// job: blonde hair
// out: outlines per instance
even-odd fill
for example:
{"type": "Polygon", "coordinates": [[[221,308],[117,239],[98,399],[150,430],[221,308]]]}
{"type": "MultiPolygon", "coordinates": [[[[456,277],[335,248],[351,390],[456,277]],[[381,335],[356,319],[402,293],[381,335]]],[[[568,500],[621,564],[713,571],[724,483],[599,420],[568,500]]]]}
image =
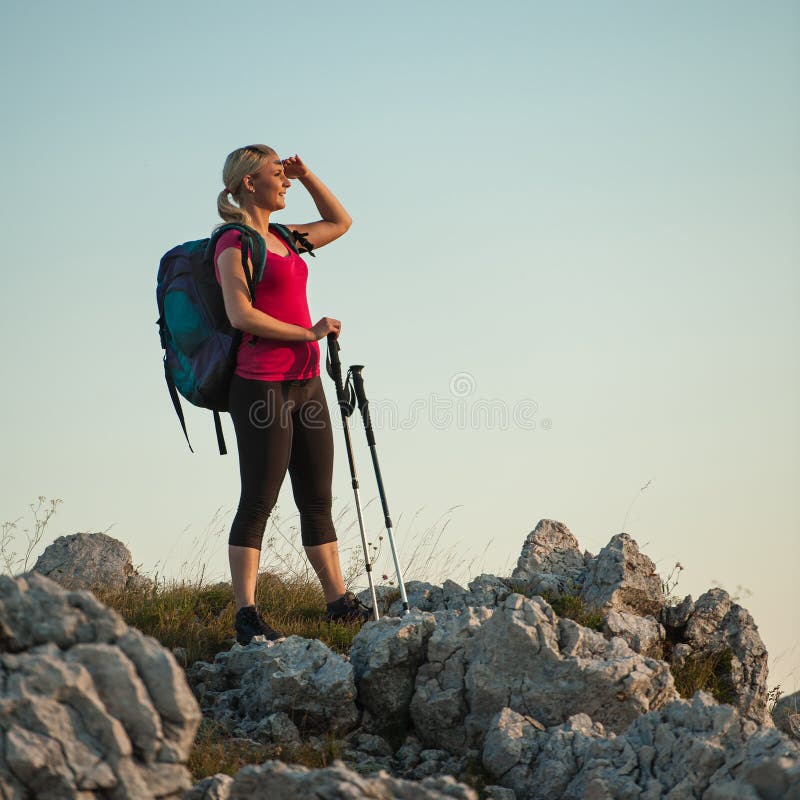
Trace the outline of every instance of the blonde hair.
{"type": "Polygon", "coordinates": [[[257,173],[261,168],[277,157],[276,150],[264,144],[255,144],[236,149],[227,156],[222,173],[224,188],[219,194],[217,200],[217,209],[220,216],[223,220],[216,228],[227,223],[234,222],[253,227],[251,218],[241,204],[242,181],[245,175],[257,173]],[[229,193],[237,200],[238,205],[231,202],[228,197],[229,193]]]}

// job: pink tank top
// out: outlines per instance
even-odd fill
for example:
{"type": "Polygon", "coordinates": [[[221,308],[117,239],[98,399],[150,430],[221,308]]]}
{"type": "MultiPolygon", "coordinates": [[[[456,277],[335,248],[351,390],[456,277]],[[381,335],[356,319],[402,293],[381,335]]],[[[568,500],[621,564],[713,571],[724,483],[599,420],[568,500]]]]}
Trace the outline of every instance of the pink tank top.
{"type": "MultiPolygon", "coordinates": [[[[254,336],[244,331],[237,355],[237,365],[233,373],[243,378],[270,381],[312,378],[320,375],[320,350],[318,342],[273,340],[258,337],[254,346],[250,344],[254,336]]],[[[285,241],[288,256],[282,256],[268,251],[264,274],[255,287],[254,308],[282,321],[308,328],[312,326],[306,294],[308,268],[305,262],[285,241]]],[[[217,257],[227,248],[234,247],[241,251],[241,232],[230,230],[222,234],[217,241],[214,260],[216,280],[221,283],[217,257]]]]}

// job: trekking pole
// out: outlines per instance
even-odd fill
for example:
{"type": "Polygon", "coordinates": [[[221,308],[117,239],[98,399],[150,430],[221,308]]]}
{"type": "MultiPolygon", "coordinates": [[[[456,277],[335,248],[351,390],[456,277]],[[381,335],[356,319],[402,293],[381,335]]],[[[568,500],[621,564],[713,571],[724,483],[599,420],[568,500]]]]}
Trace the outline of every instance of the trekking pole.
{"type": "Polygon", "coordinates": [[[390,516],[377,455],[375,438],[371,423],[367,399],[364,390],[364,384],[361,372],[363,365],[351,365],[348,372],[348,379],[352,376],[357,402],[363,418],[367,439],[371,453],[383,509],[384,517],[399,587],[404,615],[409,613],[409,605],[392,532],[392,522],[390,516]]]}
{"type": "Polygon", "coordinates": [[[335,333],[329,333],[327,337],[328,341],[327,361],[326,368],[329,375],[335,382],[337,397],[342,419],[347,452],[363,549],[365,558],[365,567],[372,599],[374,619],[380,620],[377,598],[372,576],[372,569],[364,527],[358,488],[358,484],[347,419],[353,412],[355,404],[349,391],[349,385],[347,395],[342,385],[341,363],[338,355],[339,346],[335,333]]]}

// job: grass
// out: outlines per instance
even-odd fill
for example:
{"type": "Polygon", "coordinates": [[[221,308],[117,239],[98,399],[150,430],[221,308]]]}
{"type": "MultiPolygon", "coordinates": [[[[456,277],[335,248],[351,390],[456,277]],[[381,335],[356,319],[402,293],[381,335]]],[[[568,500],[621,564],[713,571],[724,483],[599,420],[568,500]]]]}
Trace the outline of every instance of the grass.
{"type": "MultiPolygon", "coordinates": [[[[95,590],[95,594],[101,602],[120,613],[127,623],[154,637],[168,649],[185,648],[187,655],[187,665],[198,660],[212,661],[216,653],[231,648],[234,634],[235,601],[231,583],[223,582],[207,585],[174,580],[155,583],[151,589],[138,591],[102,589],[95,590]]],[[[285,634],[319,639],[336,652],[346,654],[359,627],[357,623],[324,623],[326,605],[319,583],[301,579],[287,580],[273,573],[262,572],[258,576],[256,586],[257,606],[267,621],[285,634]]]]}
{"type": "Polygon", "coordinates": [[[279,745],[259,743],[249,739],[235,739],[229,736],[222,725],[212,719],[202,718],[187,765],[195,782],[220,772],[233,777],[239,769],[250,764],[260,764],[269,759],[277,759],[286,763],[297,764],[311,768],[323,768],[330,765],[334,759],[342,758],[346,742],[331,735],[325,736],[317,746],[306,740],[296,747],[286,748],[279,745]]]}
{"type": "Polygon", "coordinates": [[[264,745],[248,740],[235,740],[228,736],[223,727],[214,720],[203,718],[197,732],[187,765],[194,782],[220,772],[232,776],[240,769],[249,764],[259,764],[266,760],[280,756],[280,748],[272,745],[264,745]]]}
{"type": "Polygon", "coordinates": [[[710,692],[719,703],[736,704],[735,688],[731,680],[732,662],[732,650],[728,647],[709,653],[692,653],[679,665],[670,665],[677,692],[683,699],[690,699],[698,689],[710,692]]]}

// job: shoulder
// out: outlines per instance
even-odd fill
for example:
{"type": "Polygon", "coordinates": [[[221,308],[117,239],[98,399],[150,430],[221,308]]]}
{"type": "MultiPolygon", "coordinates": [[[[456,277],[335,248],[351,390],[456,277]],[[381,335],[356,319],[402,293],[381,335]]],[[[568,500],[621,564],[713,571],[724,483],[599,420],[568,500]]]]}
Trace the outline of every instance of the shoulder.
{"type": "Polygon", "coordinates": [[[235,229],[231,229],[222,233],[217,239],[215,247],[215,256],[217,256],[226,249],[231,248],[242,249],[242,236],[241,231],[235,229]]]}

